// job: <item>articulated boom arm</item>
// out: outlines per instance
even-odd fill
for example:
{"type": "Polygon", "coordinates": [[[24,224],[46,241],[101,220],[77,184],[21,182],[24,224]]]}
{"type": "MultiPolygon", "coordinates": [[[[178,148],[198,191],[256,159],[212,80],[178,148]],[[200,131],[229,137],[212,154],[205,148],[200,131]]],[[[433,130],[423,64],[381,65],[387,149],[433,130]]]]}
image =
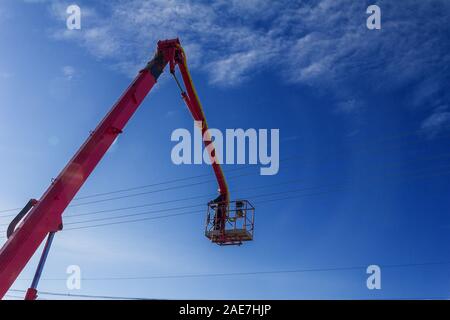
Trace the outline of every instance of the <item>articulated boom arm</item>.
{"type": "MultiPolygon", "coordinates": [[[[157,51],[153,59],[138,74],[131,84],[104,118],[95,129],[38,201],[32,199],[8,229],[8,240],[0,250],[0,299],[3,297],[45,238],[49,235],[46,248],[50,246],[54,233],[62,229],[62,214],[86,180],[130,119],[146,96],[150,91],[163,71],[166,65],[169,64],[171,73],[175,75],[175,66],[178,65],[188,93],[183,92],[182,96],[195,120],[202,121],[202,133],[206,133],[207,125],[203,112],[187,68],[185,55],[178,39],[159,41],[157,51]],[[24,216],[23,220],[16,229],[16,223],[24,216]]],[[[225,178],[218,163],[213,162],[213,168],[218,181],[222,201],[228,203],[228,191],[225,178]]],[[[205,144],[213,158],[216,151],[209,140],[205,144]]],[[[45,249],[36,275],[40,275],[40,271],[48,251],[45,249]]],[[[31,296],[28,298],[35,298],[37,281],[33,281],[31,296]]]]}
{"type": "MultiPolygon", "coordinates": [[[[218,182],[220,195],[223,202],[228,204],[229,198],[228,189],[225,178],[219,163],[215,161],[215,149],[208,132],[208,127],[202,107],[191,78],[187,65],[185,53],[178,39],[158,41],[158,49],[169,59],[170,71],[175,77],[175,66],[178,65],[184,84],[186,88],[186,92],[182,90],[182,97],[196,122],[200,122],[202,126],[201,128],[202,136],[204,139],[205,146],[209,153],[213,169],[218,182]]],[[[180,85],[177,79],[177,84],[180,85]]]]}

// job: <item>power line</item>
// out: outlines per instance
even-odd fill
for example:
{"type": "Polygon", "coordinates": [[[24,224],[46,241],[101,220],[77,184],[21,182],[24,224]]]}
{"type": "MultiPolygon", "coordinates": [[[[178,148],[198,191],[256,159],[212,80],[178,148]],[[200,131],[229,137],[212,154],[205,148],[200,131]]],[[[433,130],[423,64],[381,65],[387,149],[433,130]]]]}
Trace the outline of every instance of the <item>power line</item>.
{"type": "MultiPolygon", "coordinates": [[[[239,198],[255,199],[253,198],[265,197],[283,194],[288,193],[305,191],[333,187],[345,187],[345,186],[355,182],[350,180],[343,183],[335,183],[327,184],[316,186],[299,188],[290,190],[285,190],[278,192],[264,193],[266,194],[247,195],[239,198]]],[[[401,176],[409,178],[414,178],[429,177],[445,175],[450,174],[450,171],[438,171],[429,173],[428,171],[413,171],[415,172],[401,173],[396,173],[394,174],[390,173],[380,176],[401,176]]],[[[265,185],[256,187],[245,188],[246,190],[250,190],[275,186],[291,184],[305,179],[294,179],[292,180],[286,181],[279,183],[269,185],[265,185]]],[[[443,169],[450,168],[450,164],[442,166],[443,169]]],[[[180,209],[192,207],[197,207],[195,206],[189,206],[185,207],[179,207],[175,209],[180,209]]],[[[162,210],[152,211],[155,213],[167,210],[169,209],[160,209],[162,210]]],[[[204,206],[204,204],[200,204],[196,206],[204,206]]],[[[77,216],[79,215],[71,215],[71,217],[77,216]]],[[[80,215],[86,215],[85,213],[80,215]]],[[[103,212],[106,210],[102,210],[103,212]]]]}
{"type": "MultiPolygon", "coordinates": [[[[202,198],[208,196],[215,196],[212,194],[205,195],[185,198],[146,204],[121,208],[102,210],[87,213],[75,214],[66,214],[67,218],[78,216],[93,214],[115,211],[131,209],[150,206],[175,202],[194,199],[202,198]]],[[[172,188],[155,190],[150,191],[136,194],[127,195],[106,199],[98,200],[86,203],[78,204],[79,205],[83,205],[101,202],[105,202],[114,200],[119,199],[132,197],[147,194],[169,190],[191,186],[192,184],[188,185],[176,186],[172,188]]],[[[256,187],[246,188],[246,190],[261,188],[266,188],[272,186],[289,184],[303,180],[301,177],[300,179],[296,179],[285,182],[278,183],[264,186],[260,186],[256,187]]],[[[433,159],[446,157],[450,156],[450,153],[445,153],[437,156],[427,157],[427,159],[433,159]]],[[[78,205],[71,205],[68,207],[76,206],[78,205]]],[[[423,158],[419,158],[419,160],[423,160],[423,158]]],[[[240,177],[241,176],[237,176],[233,178],[240,177]]],[[[8,225],[6,224],[0,224],[0,225],[8,225]]],[[[215,181],[214,179],[210,181],[215,181]]],[[[248,174],[243,175],[247,176],[248,174]]],[[[14,216],[15,214],[10,215],[14,216]]]]}
{"type": "MultiPolygon", "coordinates": [[[[205,207],[205,203],[200,203],[202,204],[194,205],[184,206],[172,208],[161,209],[152,211],[148,211],[140,213],[137,213],[122,215],[115,217],[111,217],[101,218],[89,220],[84,220],[80,222],[72,222],[66,223],[66,225],[77,224],[87,222],[101,221],[106,220],[126,217],[143,215],[144,214],[156,213],[176,210],[183,209],[199,207],[205,207]]],[[[295,192],[299,192],[323,188],[324,186],[319,186],[317,187],[313,187],[296,189],[277,192],[268,193],[256,195],[251,195],[243,198],[252,198],[252,199],[256,198],[265,197],[283,194],[295,192]]]]}
{"type": "MultiPolygon", "coordinates": [[[[127,223],[131,223],[152,220],[156,220],[171,217],[187,215],[198,214],[202,214],[205,212],[200,212],[198,210],[186,212],[164,215],[145,218],[141,218],[137,219],[121,221],[111,222],[104,223],[78,227],[72,227],[64,229],[65,231],[83,229],[98,227],[102,227],[107,226],[127,223]]],[[[300,197],[316,195],[325,193],[326,192],[322,192],[320,193],[308,194],[297,196],[291,198],[300,198],[300,197]]],[[[284,200],[287,198],[283,198],[281,199],[271,200],[273,201],[279,201],[284,200]]],[[[256,204],[270,201],[268,200],[265,200],[261,201],[256,203],[256,204]]]]}
{"type": "MultiPolygon", "coordinates": [[[[156,299],[144,298],[143,298],[116,296],[94,295],[80,294],[62,293],[58,292],[38,291],[38,295],[42,295],[59,296],[83,298],[105,299],[116,300],[154,300],[156,299]]],[[[26,290],[14,289],[10,289],[9,291],[14,292],[26,293],[26,290]]],[[[24,297],[20,297],[18,298],[22,298],[24,297]]]]}
{"type": "MultiPolygon", "coordinates": [[[[203,195],[184,198],[175,199],[163,201],[149,203],[140,205],[130,206],[117,208],[100,210],[76,214],[68,213],[66,215],[66,219],[81,216],[94,214],[110,212],[115,211],[119,211],[133,209],[170,203],[188,200],[217,196],[217,194],[208,193],[203,195]]],[[[269,188],[275,186],[285,185],[290,184],[304,180],[304,177],[299,179],[295,179],[282,182],[278,183],[274,183],[266,185],[245,188],[245,190],[252,190],[265,188],[269,188]]],[[[238,187],[237,189],[233,189],[233,191],[240,190],[238,187]]]]}
{"type": "MultiPolygon", "coordinates": [[[[112,197],[110,198],[91,201],[69,205],[68,207],[74,207],[92,204],[110,201],[120,199],[155,193],[173,190],[184,188],[188,188],[197,185],[201,185],[212,182],[216,182],[216,179],[209,179],[204,181],[175,186],[169,187],[163,189],[159,189],[153,190],[127,195],[112,197]]],[[[141,187],[136,187],[107,192],[100,194],[91,195],[79,198],[72,199],[75,201],[83,199],[107,195],[126,191],[144,188],[147,186],[139,186],[141,187]]],[[[228,178],[229,180],[246,176],[252,175],[252,173],[247,173],[241,175],[233,176],[228,178]]],[[[1,213],[20,210],[23,208],[13,208],[11,209],[0,210],[0,214],[1,213]]],[[[170,183],[168,182],[163,182],[152,184],[155,186],[170,183]]],[[[190,177],[188,178],[184,178],[171,180],[170,182],[177,180],[186,180],[194,178],[190,177]]],[[[12,216],[16,214],[9,215],[4,215],[0,216],[2,217],[12,216]]],[[[247,168],[237,168],[235,171],[244,169],[248,169],[247,168]]],[[[204,176],[201,175],[197,177],[204,176]]]]}
{"type": "MultiPolygon", "coordinates": [[[[134,197],[156,193],[173,190],[185,188],[189,188],[193,186],[206,184],[204,183],[216,182],[215,178],[208,180],[199,182],[176,186],[160,189],[153,190],[137,193],[126,195],[112,197],[105,199],[96,200],[80,203],[72,204],[67,207],[76,207],[93,204],[101,203],[116,200],[134,197]]],[[[252,173],[244,174],[227,178],[227,180],[231,180],[237,178],[252,175],[252,173]]],[[[21,209],[11,209],[0,211],[1,212],[11,211],[16,210],[22,210],[21,209]]],[[[14,216],[17,214],[11,214],[5,215],[0,216],[1,217],[14,216]]]]}
{"type": "MultiPolygon", "coordinates": [[[[208,177],[212,175],[209,173],[207,174],[203,174],[181,178],[174,179],[155,183],[144,185],[127,188],[110,191],[106,192],[92,194],[90,195],[82,196],[72,199],[76,201],[95,197],[108,195],[118,193],[125,192],[142,189],[150,187],[156,186],[178,182],[194,179],[202,177],[208,177]]],[[[242,168],[237,168],[226,170],[225,174],[226,173],[234,172],[248,169],[251,167],[240,167],[242,168]]],[[[213,180],[211,181],[215,181],[217,180],[213,180]]]]}
{"type": "MultiPolygon", "coordinates": [[[[144,221],[161,219],[169,217],[180,216],[184,215],[197,214],[202,213],[197,211],[191,211],[189,212],[180,213],[174,214],[164,215],[153,217],[122,221],[91,225],[87,226],[77,227],[73,227],[65,229],[66,231],[90,228],[107,226],[120,224],[127,223],[131,223],[144,221]]],[[[344,190],[344,188],[340,187],[342,188],[338,188],[316,193],[297,195],[299,196],[292,196],[280,198],[263,200],[261,201],[255,202],[255,204],[273,202],[304,197],[309,196],[313,196],[332,193],[344,190]]],[[[293,191],[275,193],[271,195],[278,194],[282,194],[290,192],[297,192],[299,191],[291,190],[293,191]]],[[[450,170],[444,173],[446,174],[450,174],[450,170]]],[[[267,195],[261,195],[257,197],[264,196],[270,196],[266,194],[267,195]]],[[[107,218],[103,218],[103,220],[111,220],[107,218]]],[[[442,175],[441,173],[434,175],[442,175]]],[[[425,177],[423,176],[415,176],[418,177],[425,177]]],[[[258,196],[252,196],[255,198],[258,196]]],[[[72,222],[67,224],[73,224],[72,222]]],[[[201,204],[197,206],[202,206],[201,204]]],[[[145,212],[141,214],[146,214],[145,212]]]]}
{"type": "MultiPolygon", "coordinates": [[[[162,300],[158,299],[128,297],[114,296],[95,295],[79,294],[63,293],[57,292],[39,291],[38,293],[39,295],[72,297],[73,298],[105,299],[112,300],[162,300]]],[[[449,300],[450,296],[437,296],[419,297],[415,296],[415,297],[410,296],[408,297],[365,297],[360,299],[365,300],[369,299],[373,300],[449,300]]],[[[5,294],[5,297],[9,297],[18,300],[22,300],[25,298],[17,295],[5,294]]],[[[10,289],[9,291],[17,292],[21,292],[25,293],[25,290],[10,289]]],[[[47,300],[40,297],[38,297],[38,300],[47,300]]],[[[352,296],[351,300],[355,300],[352,296]]]]}
{"type": "MultiPolygon", "coordinates": [[[[100,196],[129,191],[155,186],[176,182],[188,180],[206,176],[208,176],[211,174],[202,174],[198,175],[170,180],[157,183],[150,184],[122,189],[106,192],[89,195],[75,198],[74,201],[78,200],[100,196]]],[[[407,132],[404,133],[381,139],[378,142],[376,141],[371,142],[374,144],[388,140],[417,135],[417,132],[407,132]]],[[[292,155],[287,157],[280,160],[282,162],[291,160],[304,156],[302,155],[292,155]]],[[[226,170],[225,173],[233,172],[237,171],[244,170],[251,168],[252,167],[241,167],[243,168],[238,168],[226,170]]],[[[440,135],[434,138],[436,139],[444,138],[448,136],[448,134],[440,135]]],[[[370,142],[368,143],[365,142],[364,148],[360,148],[363,150],[366,149],[370,146],[370,142]]]]}
{"type": "MultiPolygon", "coordinates": [[[[152,217],[129,220],[97,224],[87,226],[73,227],[64,229],[65,231],[83,229],[107,226],[127,223],[142,222],[140,221],[155,220],[160,219],[198,213],[196,214],[202,213],[197,211],[190,211],[186,212],[152,217]]],[[[307,196],[311,196],[331,193],[344,190],[342,187],[334,190],[330,190],[322,192],[286,197],[275,199],[269,199],[257,202],[255,204],[285,200],[303,197],[307,196]]],[[[431,174],[414,175],[416,176],[408,175],[411,177],[416,178],[420,178],[434,176],[440,176],[450,174],[450,171],[443,172],[435,172],[431,174]]],[[[284,191],[270,194],[271,195],[282,194],[293,192],[306,191],[303,189],[298,189],[296,190],[284,191]]],[[[155,211],[135,214],[132,215],[141,215],[160,212],[164,210],[155,211]]],[[[110,220],[119,218],[123,218],[123,215],[118,217],[114,217],[104,218],[101,220],[110,220]]],[[[261,195],[257,195],[253,196],[254,198],[258,197],[263,196],[267,197],[269,194],[265,194],[261,195]]],[[[175,210],[180,208],[169,208],[171,209],[166,209],[166,211],[175,210]]],[[[76,223],[84,223],[91,222],[93,221],[82,221],[76,223]]],[[[74,223],[68,223],[66,225],[76,224],[74,223]]],[[[195,207],[204,205],[196,205],[195,207]]],[[[188,206],[183,208],[190,207],[188,206]]]]}
{"type": "MultiPolygon", "coordinates": [[[[71,215],[74,216],[78,216],[97,213],[122,210],[132,208],[147,206],[164,203],[179,201],[203,197],[204,196],[196,196],[198,197],[193,197],[181,199],[178,199],[170,201],[166,201],[157,203],[149,204],[138,206],[128,207],[116,209],[102,210],[85,214],[71,215]]],[[[132,216],[150,213],[155,213],[153,212],[148,212],[144,213],[140,213],[116,217],[110,217],[107,219],[115,219],[123,217],[132,216]]],[[[287,184],[301,180],[302,179],[295,179],[293,180],[279,183],[273,185],[280,185],[287,184]]],[[[172,208],[170,209],[163,209],[154,212],[168,211],[177,209],[179,208],[172,208]]],[[[294,190],[284,191],[281,193],[289,192],[293,192],[305,190],[306,189],[300,190],[294,190]]],[[[433,175],[438,175],[447,174],[447,172],[438,172],[433,175]]],[[[259,186],[253,188],[264,188],[269,186],[259,186]]],[[[176,186],[176,188],[185,187],[185,185],[181,186],[176,186]]],[[[106,201],[112,199],[104,199],[100,201],[106,201]]],[[[152,190],[150,192],[160,191],[158,190],[152,190]]],[[[258,197],[261,195],[255,195],[252,197],[258,197]]],[[[273,194],[266,194],[262,196],[272,195],[273,194]]],[[[129,195],[120,197],[120,198],[124,197],[128,197],[129,195]]],[[[288,199],[293,197],[283,198],[284,199],[288,199]]],[[[75,223],[84,223],[82,221],[75,223]]],[[[106,218],[99,220],[107,220],[106,218]]],[[[91,222],[89,220],[84,222],[91,222]]],[[[248,175],[247,173],[242,176],[248,175]]],[[[448,154],[444,154],[445,157],[448,154]]],[[[433,158],[437,158],[434,155],[433,158]]],[[[437,156],[442,157],[443,155],[437,156]]],[[[429,175],[423,175],[426,176],[431,176],[429,175]]],[[[246,188],[249,189],[254,189],[252,188],[246,188]]],[[[401,175],[400,173],[396,175],[401,175]]],[[[240,177],[239,175],[235,177],[240,177]]],[[[326,187],[325,185],[321,187],[326,187]]],[[[317,187],[312,187],[313,189],[317,187]]],[[[307,188],[308,190],[312,188],[307,188]]],[[[145,192],[145,194],[147,193],[149,192],[145,192]]],[[[133,196],[135,195],[130,195],[133,196]]],[[[94,201],[97,202],[99,201],[94,201]]],[[[185,207],[180,207],[183,208],[185,207]]],[[[5,225],[7,224],[2,224],[5,225]]]]}
{"type": "MultiPolygon", "coordinates": [[[[154,186],[168,184],[170,183],[188,180],[209,175],[210,174],[203,174],[199,175],[187,177],[169,180],[151,184],[133,187],[106,192],[89,195],[79,197],[72,199],[75,201],[95,197],[118,193],[123,192],[135,190],[149,187],[154,186]]],[[[414,136],[418,134],[416,132],[410,133],[407,133],[396,135],[386,138],[386,137],[377,141],[372,141],[371,143],[374,144],[380,143],[389,139],[396,139],[409,136],[414,136]]],[[[280,160],[280,162],[292,160],[304,156],[302,155],[293,155],[280,160]]],[[[13,211],[21,210],[23,208],[19,207],[18,208],[4,209],[0,211],[2,213],[13,211]]],[[[228,170],[225,172],[232,172],[242,170],[246,170],[252,167],[244,167],[242,168],[237,168],[228,170]]],[[[364,147],[359,150],[364,151],[365,149],[369,149],[370,145],[370,141],[369,143],[365,143],[364,147]]],[[[443,138],[449,136],[446,134],[435,137],[435,139],[443,138]]],[[[333,152],[329,154],[343,153],[343,151],[339,152],[333,152]]],[[[87,202],[86,204],[98,203],[96,202],[87,202]]],[[[120,199],[120,197],[111,199],[111,200],[120,199]]],[[[147,193],[142,193],[138,195],[146,194],[147,193]]],[[[166,190],[172,190],[171,188],[166,190]]],[[[105,201],[109,201],[106,198],[105,201]]],[[[7,216],[13,216],[12,214],[7,216]]],[[[214,180],[208,180],[211,181],[216,181],[214,180]]],[[[77,206],[75,205],[69,205],[72,206],[77,206]]]]}
{"type": "MultiPolygon", "coordinates": [[[[179,207],[160,209],[153,211],[148,211],[117,216],[109,216],[106,218],[101,218],[67,223],[66,225],[85,223],[123,218],[135,216],[145,215],[153,213],[165,212],[182,209],[198,207],[203,207],[205,204],[200,204],[196,205],[184,206],[179,207]]],[[[288,193],[297,192],[332,187],[344,187],[348,184],[352,183],[352,181],[344,183],[336,183],[310,187],[306,187],[290,190],[286,190],[279,192],[266,193],[253,195],[247,195],[247,198],[252,198],[265,197],[284,194],[288,193]]],[[[139,207],[155,205],[159,203],[155,203],[138,206],[125,207],[91,212],[72,215],[66,218],[74,218],[74,217],[90,215],[100,213],[116,211],[139,207]]],[[[268,187],[276,185],[284,185],[299,181],[302,179],[295,179],[276,184],[254,187],[255,189],[268,187]]],[[[426,177],[430,174],[421,175],[421,171],[410,173],[406,175],[402,173],[396,175],[411,177],[426,177]],[[416,174],[420,174],[415,176],[412,174],[416,174]]],[[[443,172],[440,171],[431,175],[438,175],[447,174],[447,171],[443,172]]],[[[158,202],[160,203],[168,203],[172,201],[158,202]]],[[[187,199],[193,199],[199,197],[184,198],[187,199]]],[[[388,176],[393,174],[385,174],[388,176]]],[[[249,190],[254,188],[246,188],[249,190]]],[[[6,224],[0,224],[0,225],[8,225],[6,224]]],[[[445,168],[449,167],[448,164],[445,168]]]]}
{"type": "MultiPolygon", "coordinates": [[[[241,272],[202,273],[188,274],[173,274],[159,275],[137,276],[125,276],[103,277],[83,277],[82,281],[110,281],[133,280],[145,280],[168,279],[198,278],[219,277],[251,276],[254,275],[267,275],[286,274],[307,273],[326,272],[343,271],[366,270],[369,265],[374,263],[369,264],[352,266],[337,266],[333,267],[311,268],[282,269],[276,270],[245,271],[241,272]]],[[[377,264],[380,268],[385,269],[408,268],[446,265],[450,265],[450,261],[438,261],[434,262],[413,263],[391,264],[377,264]]],[[[43,278],[44,281],[66,281],[68,278],[43,278]]],[[[17,279],[23,281],[28,281],[31,279],[17,279]]]]}
{"type": "MultiPolygon", "coordinates": [[[[119,224],[139,222],[141,221],[156,220],[178,216],[197,214],[204,213],[197,210],[186,212],[162,215],[154,216],[150,217],[131,220],[119,221],[85,226],[64,228],[63,231],[66,231],[99,227],[114,225],[119,224]]],[[[71,225],[80,224],[99,221],[107,221],[134,216],[138,216],[151,214],[155,213],[171,211],[189,208],[200,207],[204,207],[204,204],[200,204],[198,205],[170,208],[152,211],[148,211],[139,213],[118,216],[87,220],[65,223],[64,226],[71,225]]],[[[342,189],[338,189],[334,190],[331,190],[309,194],[297,195],[299,196],[286,197],[278,199],[272,199],[255,202],[255,204],[270,202],[303,197],[307,196],[311,196],[325,194],[338,191],[342,189]]],[[[285,194],[287,193],[305,191],[312,188],[306,189],[300,189],[274,193],[257,195],[253,196],[253,198],[260,197],[265,197],[273,195],[285,194]]],[[[5,239],[5,237],[1,237],[0,239],[5,239]]]]}
{"type": "Polygon", "coordinates": [[[10,298],[20,299],[23,300],[23,297],[22,296],[14,295],[6,294],[3,296],[10,298]]]}
{"type": "Polygon", "coordinates": [[[169,200],[165,201],[155,202],[139,205],[123,207],[93,211],[86,212],[77,214],[73,214],[69,213],[65,216],[65,219],[68,219],[81,216],[92,215],[102,213],[107,213],[116,211],[120,211],[140,208],[159,205],[163,204],[167,204],[177,202],[196,199],[210,197],[212,197],[216,194],[207,194],[205,195],[197,196],[177,199],[169,200]]]}
{"type": "MultiPolygon", "coordinates": [[[[214,196],[210,194],[185,198],[151,203],[140,205],[108,209],[88,212],[77,214],[66,214],[65,219],[75,218],[82,216],[118,211],[133,209],[170,203],[201,198],[205,198],[208,196],[214,196]]],[[[304,179],[296,179],[292,180],[286,181],[279,183],[254,187],[246,188],[248,190],[258,189],[291,184],[302,180],[304,179]]],[[[323,186],[307,187],[298,189],[283,191],[281,193],[292,192],[305,191],[338,185],[340,184],[328,184],[323,186]]],[[[200,206],[204,207],[204,203],[200,204],[191,206],[185,206],[166,209],[161,209],[154,211],[149,211],[145,213],[155,213],[169,211],[178,209],[182,209],[195,207],[200,206]]],[[[247,196],[247,198],[254,198],[263,196],[267,196],[280,194],[280,191],[279,192],[271,193],[252,195],[247,196]]],[[[4,223],[0,225],[1,226],[6,226],[10,223],[4,223]]],[[[118,218],[116,217],[109,217],[112,218],[118,218]]]]}
{"type": "MultiPolygon", "coordinates": [[[[105,199],[97,200],[70,205],[70,207],[75,207],[98,203],[127,198],[156,193],[160,192],[173,190],[185,188],[189,188],[193,186],[200,185],[204,185],[205,183],[216,182],[216,180],[214,179],[204,181],[195,183],[191,183],[183,185],[170,187],[164,189],[160,189],[143,192],[127,195],[113,197],[105,199]]],[[[231,180],[233,179],[251,175],[254,175],[251,173],[246,173],[248,174],[244,174],[227,178],[227,180],[231,180]]]]}
{"type": "MultiPolygon", "coordinates": [[[[198,205],[194,205],[177,207],[162,209],[152,211],[148,211],[123,215],[115,216],[109,216],[105,218],[101,218],[88,220],[85,220],[73,222],[64,223],[64,225],[69,225],[82,223],[98,221],[106,220],[110,220],[127,217],[136,216],[147,214],[155,213],[172,211],[177,210],[191,208],[199,207],[203,207],[206,205],[204,204],[200,204],[198,205]]],[[[0,226],[4,226],[9,224],[1,224],[0,226]]],[[[89,215],[92,214],[96,214],[94,213],[89,213],[89,215]]],[[[86,215],[88,214],[82,214],[84,215],[82,216],[86,215]]]]}
{"type": "MultiPolygon", "coordinates": [[[[66,216],[65,219],[75,218],[81,216],[92,215],[96,214],[109,212],[126,210],[138,208],[170,203],[184,200],[188,200],[201,198],[205,198],[210,195],[203,195],[199,196],[181,199],[170,200],[161,202],[151,203],[135,206],[124,207],[87,212],[79,214],[71,214],[66,216]]],[[[304,191],[328,187],[331,185],[322,185],[324,186],[309,187],[298,189],[283,191],[281,193],[290,192],[304,191]]],[[[192,206],[171,208],[169,209],[160,209],[152,212],[156,213],[163,211],[168,211],[176,209],[180,209],[199,206],[205,207],[205,203],[201,204],[192,206]]],[[[253,195],[249,195],[239,198],[254,198],[264,196],[280,194],[277,192],[275,193],[270,193],[253,195]]],[[[272,184],[274,185],[261,186],[253,188],[246,188],[246,190],[251,190],[261,188],[265,188],[273,186],[278,184],[272,184]]],[[[286,182],[284,184],[293,183],[291,182],[286,182]]],[[[9,225],[7,224],[0,224],[0,226],[5,225],[9,225]]]]}

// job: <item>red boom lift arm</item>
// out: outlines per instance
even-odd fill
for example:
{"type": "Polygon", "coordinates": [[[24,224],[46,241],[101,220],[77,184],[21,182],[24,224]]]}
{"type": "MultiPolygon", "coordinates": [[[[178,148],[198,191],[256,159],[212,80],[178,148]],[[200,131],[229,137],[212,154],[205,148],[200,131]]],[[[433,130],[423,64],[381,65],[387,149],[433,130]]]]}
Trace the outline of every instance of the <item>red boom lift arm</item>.
{"type": "MultiPolygon", "coordinates": [[[[46,244],[34,279],[31,288],[27,291],[26,299],[36,299],[36,288],[54,233],[62,229],[62,214],[86,180],[130,119],[156,82],[168,63],[170,67],[170,71],[182,91],[182,97],[189,109],[194,119],[202,122],[202,135],[208,130],[204,114],[191,79],[186,63],[186,57],[178,39],[158,41],[157,50],[153,58],[138,74],[131,84],[122,95],[57,177],[51,184],[39,200],[31,200],[13,221],[8,229],[8,239],[0,251],[0,299],[4,296],[43,241],[48,236],[46,244]],[[187,91],[183,91],[175,75],[175,68],[177,64],[187,91]],[[16,227],[17,223],[23,218],[22,222],[16,227]]],[[[219,163],[214,161],[215,151],[211,141],[205,141],[205,146],[209,151],[214,172],[218,182],[221,204],[225,211],[229,204],[229,198],[227,184],[219,163]]],[[[227,242],[222,238],[222,243],[227,242]]]]}

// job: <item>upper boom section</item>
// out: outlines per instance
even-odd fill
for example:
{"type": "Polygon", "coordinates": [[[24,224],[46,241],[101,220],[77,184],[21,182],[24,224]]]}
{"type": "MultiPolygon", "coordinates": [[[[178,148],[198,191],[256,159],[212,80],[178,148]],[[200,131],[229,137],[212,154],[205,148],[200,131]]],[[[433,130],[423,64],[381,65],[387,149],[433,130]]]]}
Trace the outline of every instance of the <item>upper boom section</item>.
{"type": "Polygon", "coordinates": [[[208,131],[208,125],[199,99],[188,68],[187,65],[186,55],[182,47],[178,38],[176,39],[166,40],[158,42],[158,51],[162,52],[164,56],[164,60],[168,61],[171,73],[175,75],[175,66],[178,65],[187,92],[182,92],[182,96],[195,121],[200,122],[202,125],[201,130],[204,143],[210,157],[214,173],[217,179],[221,198],[225,204],[229,202],[229,194],[226,180],[220,165],[216,160],[216,151],[208,131]]]}

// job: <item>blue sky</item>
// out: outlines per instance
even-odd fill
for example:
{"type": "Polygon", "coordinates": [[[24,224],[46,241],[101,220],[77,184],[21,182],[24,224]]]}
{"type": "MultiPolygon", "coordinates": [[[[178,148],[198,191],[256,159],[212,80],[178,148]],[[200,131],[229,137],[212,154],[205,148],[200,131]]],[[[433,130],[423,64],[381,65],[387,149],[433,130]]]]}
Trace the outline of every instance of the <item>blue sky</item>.
{"type": "MultiPolygon", "coordinates": [[[[19,1],[6,0],[0,3],[0,120],[0,210],[23,206],[29,198],[38,198],[127,86],[136,73],[153,54],[157,40],[180,36],[211,128],[280,128],[280,172],[274,176],[259,176],[259,166],[249,166],[241,171],[249,174],[238,178],[237,166],[226,165],[232,199],[245,197],[256,204],[256,240],[241,247],[219,247],[209,243],[202,233],[206,203],[216,191],[211,168],[206,165],[175,166],[170,159],[172,130],[192,127],[192,121],[171,78],[165,73],[80,192],[83,196],[210,173],[212,178],[202,177],[166,186],[193,185],[183,188],[68,208],[64,219],[67,230],[73,222],[202,204],[196,214],[60,232],[56,237],[39,288],[45,291],[68,292],[65,283],[67,265],[80,265],[84,278],[81,290],[71,293],[158,298],[233,298],[314,299],[449,297],[450,281],[449,264],[383,268],[383,265],[414,264],[449,261],[449,148],[450,107],[448,94],[450,51],[449,31],[450,3],[444,0],[418,1],[225,1],[76,1],[82,11],[82,30],[66,30],[65,11],[70,2],[37,0],[19,1]],[[96,278],[248,272],[366,266],[374,264],[382,265],[382,290],[367,290],[365,269],[236,276],[134,280],[91,280],[96,278]],[[382,30],[366,29],[366,7],[377,3],[382,9],[382,30]],[[202,198],[130,210],[120,210],[69,218],[73,215],[197,196],[202,198]]],[[[36,255],[14,286],[15,290],[27,288],[36,265],[36,255]]],[[[0,224],[8,223],[13,212],[2,212],[0,224]]],[[[162,187],[139,188],[141,193],[162,187]]],[[[88,221],[71,227],[94,225],[88,221]]]]}

